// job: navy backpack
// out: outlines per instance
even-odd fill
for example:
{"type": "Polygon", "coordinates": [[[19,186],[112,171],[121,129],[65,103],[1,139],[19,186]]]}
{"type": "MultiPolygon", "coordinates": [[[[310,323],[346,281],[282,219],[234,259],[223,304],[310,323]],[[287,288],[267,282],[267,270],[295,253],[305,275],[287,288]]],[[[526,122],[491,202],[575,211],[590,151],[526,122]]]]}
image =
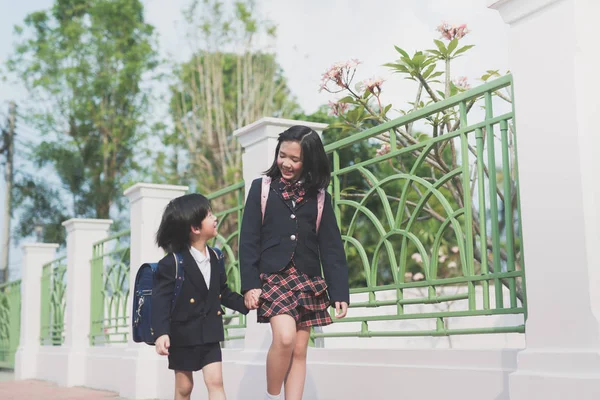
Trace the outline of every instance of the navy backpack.
{"type": "MultiPolygon", "coordinates": [[[[139,269],[136,275],[134,286],[133,311],[132,314],[132,334],[134,342],[143,343],[153,345],[155,341],[151,318],[152,312],[152,293],[154,277],[157,271],[158,263],[145,263],[139,269]]],[[[184,270],[181,266],[183,263],[183,256],[179,253],[174,253],[176,271],[174,292],[171,304],[171,311],[173,311],[178,295],[180,294],[184,279],[184,270]]],[[[222,253],[218,248],[208,248],[215,253],[219,261],[221,268],[224,268],[224,257],[222,253]]]]}

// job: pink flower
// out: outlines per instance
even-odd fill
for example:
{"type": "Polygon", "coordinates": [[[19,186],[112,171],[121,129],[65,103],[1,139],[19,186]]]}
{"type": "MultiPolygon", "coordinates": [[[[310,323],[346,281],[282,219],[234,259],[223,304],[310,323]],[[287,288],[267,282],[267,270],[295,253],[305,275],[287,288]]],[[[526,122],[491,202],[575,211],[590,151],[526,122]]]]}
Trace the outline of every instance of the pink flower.
{"type": "Polygon", "coordinates": [[[386,143],[383,143],[380,148],[376,151],[377,156],[381,156],[386,154],[390,152],[391,149],[390,144],[386,143]]]}
{"type": "Polygon", "coordinates": [[[404,274],[405,280],[405,281],[407,280],[411,280],[413,276],[412,272],[407,272],[404,274]]]}
{"type": "Polygon", "coordinates": [[[442,263],[446,261],[447,257],[446,255],[443,255],[439,257],[438,261],[442,263]]]}
{"type": "Polygon", "coordinates": [[[411,257],[412,259],[418,263],[422,263],[422,256],[418,253],[413,253],[411,257]]]}
{"type": "Polygon", "coordinates": [[[467,28],[467,24],[455,25],[451,26],[448,22],[442,21],[442,23],[438,26],[436,30],[441,33],[441,37],[450,41],[454,39],[460,39],[470,32],[467,28]]]}
{"type": "Polygon", "coordinates": [[[462,76],[453,80],[454,85],[459,89],[462,90],[466,90],[470,89],[470,85],[466,77],[462,76]]]}
{"type": "Polygon", "coordinates": [[[348,88],[354,76],[357,67],[361,62],[356,59],[352,59],[345,62],[338,62],[329,67],[322,75],[320,87],[319,91],[325,90],[334,93],[348,88]],[[338,87],[332,90],[327,86],[331,83],[338,87]]]}
{"type": "Polygon", "coordinates": [[[413,280],[415,281],[419,281],[424,279],[425,277],[423,273],[419,272],[415,274],[414,273],[413,280]]]}
{"type": "Polygon", "coordinates": [[[451,249],[452,252],[456,254],[457,253],[459,252],[459,247],[457,246],[453,246],[451,249]]]}
{"type": "Polygon", "coordinates": [[[454,261],[450,261],[452,262],[449,262],[447,266],[449,267],[447,268],[455,268],[457,267],[457,263],[454,261]]]}
{"type": "Polygon", "coordinates": [[[342,103],[329,101],[329,104],[328,104],[330,108],[329,115],[332,115],[339,116],[343,114],[347,111],[349,107],[349,103],[342,103]]]}
{"type": "Polygon", "coordinates": [[[373,95],[378,96],[381,92],[381,87],[384,81],[382,78],[373,78],[365,80],[362,83],[362,90],[365,91],[370,91],[373,95]]]}

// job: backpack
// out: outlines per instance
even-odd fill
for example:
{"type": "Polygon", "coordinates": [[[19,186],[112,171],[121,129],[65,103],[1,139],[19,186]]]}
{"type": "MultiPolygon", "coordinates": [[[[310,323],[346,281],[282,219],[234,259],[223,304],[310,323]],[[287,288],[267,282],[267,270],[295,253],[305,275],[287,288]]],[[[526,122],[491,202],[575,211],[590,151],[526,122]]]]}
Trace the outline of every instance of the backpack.
{"type": "MultiPolygon", "coordinates": [[[[142,342],[153,346],[155,339],[151,320],[152,310],[152,291],[154,278],[158,268],[158,263],[144,263],[137,272],[134,287],[133,309],[132,316],[132,337],[134,341],[138,343],[142,342]]],[[[176,270],[174,291],[171,303],[171,313],[175,306],[177,298],[181,291],[184,279],[184,270],[181,266],[183,262],[183,257],[181,253],[174,253],[175,265],[176,270]]],[[[221,267],[224,268],[224,256],[218,248],[207,247],[216,255],[221,267]]]]}
{"type": "MultiPolygon", "coordinates": [[[[267,176],[262,176],[261,197],[261,205],[262,221],[264,224],[264,219],[266,208],[270,187],[271,182],[271,178],[267,176]]],[[[316,232],[318,233],[322,216],[324,205],[325,197],[325,193],[324,189],[319,189],[317,196],[317,209],[316,232]]]]}

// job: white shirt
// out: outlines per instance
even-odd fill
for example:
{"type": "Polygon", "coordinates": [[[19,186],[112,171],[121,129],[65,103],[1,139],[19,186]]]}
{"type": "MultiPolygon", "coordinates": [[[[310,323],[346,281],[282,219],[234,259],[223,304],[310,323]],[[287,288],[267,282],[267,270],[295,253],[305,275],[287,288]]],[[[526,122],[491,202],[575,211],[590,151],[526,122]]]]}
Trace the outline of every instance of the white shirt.
{"type": "Polygon", "coordinates": [[[201,252],[201,251],[197,249],[192,246],[189,250],[192,256],[196,262],[204,278],[207,288],[209,288],[211,276],[211,268],[210,255],[208,247],[205,248],[206,255],[201,252]]]}

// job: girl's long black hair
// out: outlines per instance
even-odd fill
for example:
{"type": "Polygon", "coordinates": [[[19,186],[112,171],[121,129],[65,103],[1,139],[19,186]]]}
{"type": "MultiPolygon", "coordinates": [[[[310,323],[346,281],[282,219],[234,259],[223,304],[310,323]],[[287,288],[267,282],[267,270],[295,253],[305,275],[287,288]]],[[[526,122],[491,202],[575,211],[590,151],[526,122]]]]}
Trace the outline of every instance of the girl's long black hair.
{"type": "Polygon", "coordinates": [[[156,244],[167,252],[180,252],[186,249],[190,246],[190,235],[192,227],[200,227],[203,221],[211,210],[209,200],[204,196],[200,194],[189,194],[174,199],[167,205],[163,213],[160,225],[156,234],[156,244]]]}
{"type": "Polygon", "coordinates": [[[303,167],[300,179],[304,181],[304,187],[308,195],[315,195],[319,189],[327,189],[331,178],[330,164],[322,142],[317,132],[308,127],[300,125],[296,125],[291,127],[279,135],[278,141],[272,166],[264,173],[273,179],[281,178],[281,173],[277,165],[277,160],[282,142],[289,141],[294,141],[299,143],[301,147],[303,167]]]}

